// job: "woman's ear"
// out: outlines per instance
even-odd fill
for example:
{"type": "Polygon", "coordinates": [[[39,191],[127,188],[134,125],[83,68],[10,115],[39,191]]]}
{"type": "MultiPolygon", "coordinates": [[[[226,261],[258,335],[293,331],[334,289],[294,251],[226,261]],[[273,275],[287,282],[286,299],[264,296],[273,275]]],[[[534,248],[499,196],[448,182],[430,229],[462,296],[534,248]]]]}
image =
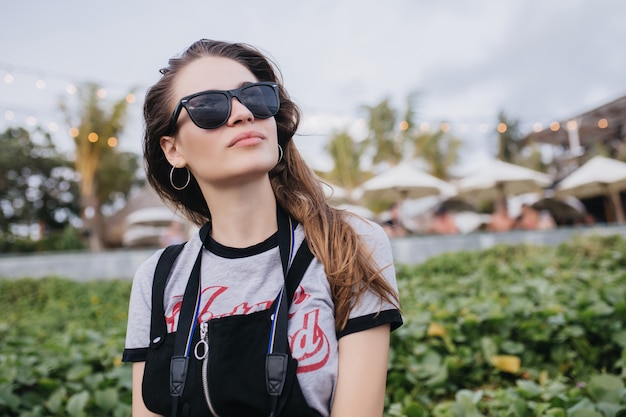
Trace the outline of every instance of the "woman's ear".
{"type": "Polygon", "coordinates": [[[178,152],[176,138],[172,136],[162,136],[160,139],[160,145],[166,158],[170,164],[174,167],[181,168],[185,166],[186,162],[182,155],[178,152]]]}

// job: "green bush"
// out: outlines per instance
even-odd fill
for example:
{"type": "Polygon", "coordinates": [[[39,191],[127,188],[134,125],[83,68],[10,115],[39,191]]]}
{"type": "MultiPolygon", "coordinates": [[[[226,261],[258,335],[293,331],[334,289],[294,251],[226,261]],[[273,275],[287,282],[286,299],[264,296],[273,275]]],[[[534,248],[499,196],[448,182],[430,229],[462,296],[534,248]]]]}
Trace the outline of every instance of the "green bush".
{"type": "Polygon", "coordinates": [[[81,250],[86,249],[85,244],[81,237],[79,230],[69,226],[61,230],[56,230],[49,233],[43,238],[38,240],[34,240],[28,237],[18,236],[8,233],[0,233],[0,252],[5,253],[28,253],[39,252],[58,251],[81,250]]]}
{"type": "Polygon", "coordinates": [[[131,369],[121,363],[130,285],[130,281],[108,281],[80,283],[54,278],[40,279],[0,280],[0,308],[3,313],[0,319],[0,416],[112,416],[119,417],[130,416],[131,369]]]}
{"type": "Polygon", "coordinates": [[[515,246],[498,246],[482,252],[468,252],[439,256],[418,266],[398,268],[398,282],[405,318],[405,325],[393,333],[388,384],[388,416],[514,416],[571,415],[578,408],[614,417],[619,409],[626,413],[623,383],[626,373],[626,241],[619,236],[582,238],[557,247],[515,246]],[[616,394],[611,414],[590,389],[614,379],[622,383],[615,385],[616,394]]]}
{"type": "MultiPolygon", "coordinates": [[[[406,324],[392,334],[385,415],[413,417],[547,416],[558,417],[625,417],[626,409],[626,239],[612,236],[586,238],[556,247],[500,246],[482,252],[466,252],[440,256],[417,266],[398,266],[398,282],[406,324]]],[[[80,283],[57,278],[0,280],[0,416],[130,416],[131,392],[131,367],[121,363],[131,282],[127,281],[104,281],[80,283]]]]}

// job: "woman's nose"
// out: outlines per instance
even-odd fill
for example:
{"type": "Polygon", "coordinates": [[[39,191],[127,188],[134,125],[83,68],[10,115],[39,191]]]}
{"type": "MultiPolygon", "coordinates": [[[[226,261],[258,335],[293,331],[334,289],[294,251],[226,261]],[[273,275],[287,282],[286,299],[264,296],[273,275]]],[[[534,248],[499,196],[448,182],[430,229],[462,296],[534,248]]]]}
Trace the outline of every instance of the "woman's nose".
{"type": "Polygon", "coordinates": [[[231,103],[231,113],[228,122],[229,125],[233,125],[243,121],[247,121],[250,122],[254,121],[254,116],[250,110],[234,96],[231,103]]]}

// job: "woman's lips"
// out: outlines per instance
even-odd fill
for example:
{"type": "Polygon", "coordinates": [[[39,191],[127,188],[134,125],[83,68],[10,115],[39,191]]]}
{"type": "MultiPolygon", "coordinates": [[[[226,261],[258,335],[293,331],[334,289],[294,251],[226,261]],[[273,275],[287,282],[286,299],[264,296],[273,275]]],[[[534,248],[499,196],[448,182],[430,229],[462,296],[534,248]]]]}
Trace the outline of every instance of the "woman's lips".
{"type": "Polygon", "coordinates": [[[261,142],[265,139],[263,134],[259,132],[255,131],[249,131],[240,134],[234,137],[230,142],[229,147],[240,146],[246,146],[255,145],[261,142]]]}

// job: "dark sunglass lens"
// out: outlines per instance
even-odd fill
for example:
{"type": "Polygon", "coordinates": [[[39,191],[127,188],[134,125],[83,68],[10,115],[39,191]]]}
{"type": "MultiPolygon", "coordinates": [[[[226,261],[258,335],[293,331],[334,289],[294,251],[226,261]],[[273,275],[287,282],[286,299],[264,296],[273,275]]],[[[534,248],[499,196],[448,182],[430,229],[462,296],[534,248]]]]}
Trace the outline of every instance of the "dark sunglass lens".
{"type": "Polygon", "coordinates": [[[196,96],[188,100],[187,108],[193,121],[200,127],[206,129],[214,128],[222,125],[227,121],[229,114],[229,102],[228,98],[225,94],[212,92],[196,96]]]}
{"type": "Polygon", "coordinates": [[[274,116],[278,111],[279,107],[279,103],[275,89],[269,85],[251,85],[241,90],[240,97],[242,102],[253,114],[256,118],[268,118],[274,116]]]}

